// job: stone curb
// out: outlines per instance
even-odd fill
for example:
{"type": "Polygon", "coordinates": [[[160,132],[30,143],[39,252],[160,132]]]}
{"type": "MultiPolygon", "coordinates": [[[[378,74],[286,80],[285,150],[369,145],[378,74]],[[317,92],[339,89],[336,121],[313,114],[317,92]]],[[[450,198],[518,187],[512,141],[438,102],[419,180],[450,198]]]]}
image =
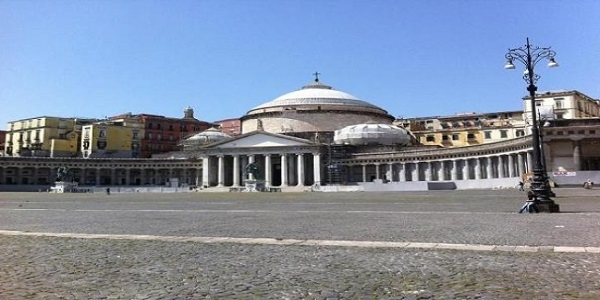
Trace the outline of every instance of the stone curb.
{"type": "Polygon", "coordinates": [[[216,243],[250,244],[259,245],[281,245],[318,246],[350,247],[367,248],[387,248],[438,249],[468,251],[492,251],[515,252],[544,252],[567,253],[593,253],[600,254],[600,247],[549,246],[502,245],[455,244],[445,243],[394,242],[374,241],[354,241],[332,240],[305,240],[293,239],[259,238],[219,237],[167,236],[143,235],[110,234],[55,233],[47,232],[30,232],[20,231],[0,230],[0,235],[9,236],[57,237],[64,238],[93,239],[130,240],[164,241],[175,242],[216,243]]]}

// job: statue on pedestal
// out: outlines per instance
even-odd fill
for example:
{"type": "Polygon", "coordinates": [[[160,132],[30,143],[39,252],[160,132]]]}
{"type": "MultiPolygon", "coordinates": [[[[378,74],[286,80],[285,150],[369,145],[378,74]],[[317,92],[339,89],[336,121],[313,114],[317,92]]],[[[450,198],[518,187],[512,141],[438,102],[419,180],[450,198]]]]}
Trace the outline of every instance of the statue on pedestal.
{"type": "Polygon", "coordinates": [[[56,176],[57,177],[56,181],[71,181],[72,179],[72,174],[70,170],[66,167],[62,166],[58,168],[56,176]]]}

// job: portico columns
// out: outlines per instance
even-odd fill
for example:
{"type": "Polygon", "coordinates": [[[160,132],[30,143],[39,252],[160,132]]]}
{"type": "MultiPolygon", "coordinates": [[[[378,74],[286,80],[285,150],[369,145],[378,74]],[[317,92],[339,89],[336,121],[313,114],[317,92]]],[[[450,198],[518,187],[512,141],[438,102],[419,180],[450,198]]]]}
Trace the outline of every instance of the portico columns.
{"type": "Polygon", "coordinates": [[[477,180],[481,179],[481,165],[480,158],[478,157],[476,158],[475,159],[475,179],[477,180]]]}
{"type": "Polygon", "coordinates": [[[579,140],[575,140],[577,141],[573,141],[573,160],[576,172],[577,171],[581,170],[581,144],[579,140]]]}
{"type": "Polygon", "coordinates": [[[270,187],[271,185],[272,178],[271,173],[271,154],[266,154],[264,155],[265,159],[265,187],[270,187]]]}
{"type": "Polygon", "coordinates": [[[366,171],[366,164],[362,164],[362,182],[367,182],[366,171]]]}
{"type": "Polygon", "coordinates": [[[240,160],[239,155],[234,155],[233,158],[233,186],[236,187],[240,186],[240,160]]]}
{"type": "MultiPolygon", "coordinates": [[[[249,155],[248,158],[248,163],[251,164],[255,162],[255,156],[253,155],[249,155]]],[[[248,178],[249,180],[253,180],[255,179],[253,174],[252,173],[248,173],[248,178]]]]}
{"type": "Polygon", "coordinates": [[[287,159],[287,155],[284,153],[282,153],[281,156],[281,186],[288,186],[289,183],[288,178],[288,172],[287,159]]]}
{"type": "Polygon", "coordinates": [[[425,177],[425,181],[432,181],[432,164],[429,160],[427,163],[426,161],[425,177]]]}
{"type": "Polygon", "coordinates": [[[379,163],[376,163],[375,166],[375,171],[376,175],[375,179],[378,180],[380,179],[380,170],[379,165],[380,167],[379,163]]]}
{"type": "Polygon", "coordinates": [[[414,167],[415,167],[413,171],[412,181],[420,181],[420,166],[419,162],[414,162],[414,167]]]}
{"type": "Polygon", "coordinates": [[[218,182],[217,186],[219,187],[223,187],[224,185],[224,157],[223,155],[219,155],[218,158],[218,182]]]}
{"type": "Polygon", "coordinates": [[[486,178],[489,179],[493,178],[493,170],[492,165],[493,167],[493,162],[492,157],[488,156],[487,158],[486,173],[486,178]]]}
{"type": "Polygon", "coordinates": [[[470,178],[469,165],[469,161],[470,160],[466,159],[463,161],[462,172],[462,180],[469,180],[470,178]]]}
{"type": "Polygon", "coordinates": [[[444,181],[445,179],[445,161],[439,161],[439,166],[440,168],[438,170],[438,181],[444,181]]]}
{"type": "Polygon", "coordinates": [[[297,186],[304,186],[304,164],[303,153],[299,153],[298,155],[297,153],[297,169],[298,181],[297,186]]]}
{"type": "Polygon", "coordinates": [[[527,153],[526,151],[526,172],[533,172],[533,160],[532,153],[528,151],[527,153]]]}
{"type": "Polygon", "coordinates": [[[453,181],[457,180],[458,176],[458,165],[457,160],[452,160],[451,180],[453,181]]]}
{"type": "Polygon", "coordinates": [[[406,182],[406,163],[402,162],[399,166],[400,170],[399,171],[399,181],[402,182],[406,182]]]}
{"type": "Polygon", "coordinates": [[[315,153],[314,155],[313,153],[313,176],[314,180],[313,180],[315,185],[320,185],[321,183],[321,170],[320,163],[321,163],[320,159],[320,155],[319,153],[315,153]]]}
{"type": "Polygon", "coordinates": [[[514,171],[514,159],[513,154],[509,154],[508,157],[508,177],[510,178],[515,176],[514,171]]]}
{"type": "Polygon", "coordinates": [[[204,188],[209,187],[209,167],[210,169],[209,162],[209,157],[207,156],[202,158],[202,184],[204,188]]]}
{"type": "Polygon", "coordinates": [[[504,165],[503,156],[501,155],[499,155],[498,158],[497,173],[498,171],[498,178],[505,178],[504,169],[504,165]]]}
{"type": "Polygon", "coordinates": [[[518,153],[517,156],[517,163],[518,177],[525,173],[524,166],[524,162],[523,155],[522,153],[518,153]]]}

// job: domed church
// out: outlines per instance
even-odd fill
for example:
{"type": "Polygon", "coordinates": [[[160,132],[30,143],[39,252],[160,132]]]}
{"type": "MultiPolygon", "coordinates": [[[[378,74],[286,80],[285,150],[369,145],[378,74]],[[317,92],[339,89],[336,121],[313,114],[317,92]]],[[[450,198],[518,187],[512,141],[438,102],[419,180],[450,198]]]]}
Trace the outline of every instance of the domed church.
{"type": "Polygon", "coordinates": [[[433,148],[417,145],[414,136],[405,129],[392,125],[394,118],[384,109],[321,82],[315,72],[315,80],[309,84],[252,108],[241,119],[241,135],[231,137],[211,129],[182,140],[183,151],[169,153],[169,158],[197,159],[202,161],[202,170],[197,170],[196,181],[204,190],[224,191],[242,190],[247,182],[259,180],[264,183],[265,190],[276,191],[304,191],[308,189],[325,191],[416,190],[468,188],[475,182],[480,187],[488,178],[488,185],[513,184],[515,177],[524,172],[531,147],[530,140],[525,137],[503,143],[457,148],[433,148]]]}

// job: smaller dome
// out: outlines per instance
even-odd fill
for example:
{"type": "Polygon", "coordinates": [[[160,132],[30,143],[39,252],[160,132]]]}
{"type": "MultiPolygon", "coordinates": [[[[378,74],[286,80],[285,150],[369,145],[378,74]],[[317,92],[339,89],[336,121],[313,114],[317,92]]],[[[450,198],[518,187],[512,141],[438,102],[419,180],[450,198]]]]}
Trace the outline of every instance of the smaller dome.
{"type": "Polygon", "coordinates": [[[356,125],[351,125],[335,131],[334,140],[334,144],[364,145],[368,144],[391,145],[399,145],[406,146],[411,144],[411,134],[406,129],[392,125],[384,124],[358,124],[356,125]]]}
{"type": "Polygon", "coordinates": [[[231,138],[231,136],[227,134],[222,132],[215,128],[210,128],[205,131],[195,134],[189,137],[184,139],[181,143],[181,145],[186,146],[194,146],[210,144],[222,140],[231,138]]]}

